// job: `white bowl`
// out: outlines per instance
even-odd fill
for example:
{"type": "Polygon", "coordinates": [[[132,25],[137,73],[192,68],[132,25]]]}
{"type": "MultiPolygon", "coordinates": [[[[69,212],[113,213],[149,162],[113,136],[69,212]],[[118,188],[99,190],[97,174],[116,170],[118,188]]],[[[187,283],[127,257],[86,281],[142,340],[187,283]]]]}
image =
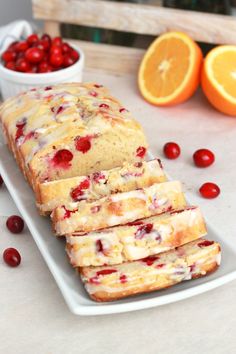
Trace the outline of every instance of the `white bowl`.
{"type": "Polygon", "coordinates": [[[51,85],[63,82],[82,82],[82,73],[84,65],[84,55],[83,51],[79,48],[73,45],[70,45],[79,53],[80,57],[78,61],[70,67],[49,73],[23,73],[10,70],[6,68],[0,62],[0,82],[2,98],[5,100],[9,97],[14,96],[21,92],[26,91],[32,88],[51,85]]]}

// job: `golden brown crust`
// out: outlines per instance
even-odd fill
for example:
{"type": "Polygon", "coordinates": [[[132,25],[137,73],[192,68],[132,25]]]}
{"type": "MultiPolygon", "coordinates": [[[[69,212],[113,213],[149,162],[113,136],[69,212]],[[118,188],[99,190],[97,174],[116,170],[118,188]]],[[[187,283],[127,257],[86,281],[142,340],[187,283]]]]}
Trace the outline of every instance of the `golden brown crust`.
{"type": "MultiPolygon", "coordinates": [[[[114,293],[109,293],[102,291],[97,292],[93,294],[89,294],[90,298],[95,301],[98,302],[102,302],[117,301],[123,298],[151,292],[160,290],[164,290],[178,283],[178,282],[173,281],[172,283],[164,284],[160,284],[155,287],[151,286],[153,285],[144,286],[140,292],[140,287],[138,288],[134,288],[131,290],[122,291],[114,293]]],[[[212,262],[211,264],[204,265],[202,268],[202,273],[193,274],[192,279],[196,279],[209,275],[214,272],[218,269],[218,266],[216,262],[212,262]]]]}

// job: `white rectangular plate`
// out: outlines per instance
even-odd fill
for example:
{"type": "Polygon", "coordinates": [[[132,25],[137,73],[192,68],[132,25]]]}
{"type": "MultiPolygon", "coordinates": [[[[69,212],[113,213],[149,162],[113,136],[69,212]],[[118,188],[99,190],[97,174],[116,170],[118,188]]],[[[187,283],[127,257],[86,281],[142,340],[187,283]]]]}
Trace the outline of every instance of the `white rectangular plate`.
{"type": "Polygon", "coordinates": [[[24,179],[6,145],[0,146],[0,172],[9,191],[24,219],[38,247],[57,283],[61,291],[68,306],[73,313],[79,315],[93,315],[119,313],[158,306],[187,298],[204,292],[226,283],[236,278],[236,264],[235,262],[236,252],[223,242],[223,241],[217,233],[208,223],[209,238],[220,242],[222,249],[222,266],[214,273],[204,278],[184,282],[169,289],[136,296],[110,303],[97,303],[89,299],[79,278],[68,262],[64,248],[65,244],[63,239],[58,239],[52,235],[51,226],[49,218],[40,217],[34,203],[34,196],[32,191],[24,179]]]}

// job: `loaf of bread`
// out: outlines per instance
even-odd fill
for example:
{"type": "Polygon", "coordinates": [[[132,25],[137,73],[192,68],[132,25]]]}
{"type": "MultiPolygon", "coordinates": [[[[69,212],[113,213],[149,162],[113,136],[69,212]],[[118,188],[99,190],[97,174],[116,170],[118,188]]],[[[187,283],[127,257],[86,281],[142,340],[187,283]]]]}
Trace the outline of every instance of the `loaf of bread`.
{"type": "Polygon", "coordinates": [[[147,162],[138,162],[131,164],[125,163],[120,167],[114,168],[114,169],[96,172],[87,176],[79,176],[60,180],[45,182],[39,184],[39,197],[37,204],[42,215],[47,214],[57,207],[63,205],[84,200],[91,201],[96,200],[108,195],[120,192],[124,192],[150,186],[154,183],[158,183],[166,181],[167,179],[164,173],[161,163],[159,159],[155,159],[147,162]]]}
{"type": "Polygon", "coordinates": [[[18,163],[37,195],[38,191],[38,183],[89,174],[97,171],[109,169],[120,166],[125,162],[140,162],[145,156],[147,149],[147,144],[145,136],[139,124],[133,119],[131,115],[115,98],[110,95],[109,91],[100,85],[89,83],[65,83],[52,86],[28,91],[6,101],[2,105],[0,109],[0,118],[9,147],[13,152],[18,163]]]}
{"type": "Polygon", "coordinates": [[[66,249],[70,262],[73,267],[111,265],[140,259],[175,248],[202,237],[206,236],[207,232],[204,220],[199,207],[187,207],[184,209],[174,211],[140,220],[127,225],[114,227],[96,232],[92,232],[81,236],[75,234],[66,237],[66,249]]]}
{"type": "Polygon", "coordinates": [[[186,203],[182,190],[181,182],[176,181],[157,183],[149,187],[132,191],[114,194],[100,199],[93,202],[82,201],[71,205],[57,207],[53,211],[51,215],[54,229],[57,235],[64,235],[78,232],[81,234],[109,227],[128,223],[136,220],[165,212],[173,209],[185,207],[186,203]]]}
{"type": "Polygon", "coordinates": [[[129,296],[167,288],[183,281],[201,277],[213,272],[220,265],[221,257],[221,252],[220,245],[213,241],[203,239],[191,242],[174,250],[169,251],[155,256],[151,256],[138,261],[129,262],[113,266],[91,267],[86,267],[78,268],[81,278],[88,293],[91,298],[96,301],[108,301],[117,300],[129,296]]]}

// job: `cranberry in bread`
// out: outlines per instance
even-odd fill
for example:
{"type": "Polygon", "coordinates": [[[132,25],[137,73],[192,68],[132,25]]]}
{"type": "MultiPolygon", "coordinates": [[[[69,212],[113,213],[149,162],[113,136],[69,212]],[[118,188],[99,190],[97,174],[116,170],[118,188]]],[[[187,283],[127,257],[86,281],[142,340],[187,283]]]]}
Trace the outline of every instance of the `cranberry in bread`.
{"type": "Polygon", "coordinates": [[[83,235],[76,235],[76,233],[66,237],[66,249],[70,262],[73,267],[111,265],[139,259],[164,252],[202,237],[206,236],[207,232],[204,220],[199,207],[187,207],[183,209],[171,211],[163,214],[143,219],[121,226],[114,227],[95,232],[93,232],[83,235]]]}
{"type": "Polygon", "coordinates": [[[8,144],[22,170],[37,194],[38,183],[89,174],[97,171],[109,169],[120,166],[125,162],[138,162],[144,159],[147,149],[147,142],[141,126],[133,119],[131,115],[118,100],[111,96],[108,90],[100,85],[89,83],[65,83],[28,91],[5,101],[0,108],[0,118],[8,144]]]}
{"type": "Polygon", "coordinates": [[[167,179],[164,173],[161,163],[159,159],[155,159],[150,161],[137,162],[132,164],[128,163],[125,163],[120,167],[112,169],[93,173],[87,176],[81,176],[64,179],[62,180],[50,181],[39,184],[39,191],[37,205],[41,214],[45,215],[52,211],[55,208],[59,206],[84,200],[91,201],[96,200],[108,195],[132,190],[150,186],[154,183],[158,183],[166,181],[167,179]]]}
{"type": "Polygon", "coordinates": [[[221,250],[220,246],[217,242],[201,239],[189,243],[176,249],[158,255],[152,256],[136,261],[111,266],[93,267],[83,267],[78,269],[85,287],[89,295],[93,300],[102,302],[107,301],[118,300],[128,296],[144,293],[167,288],[183,281],[202,277],[216,270],[220,264],[221,260],[221,250]]]}
{"type": "Polygon", "coordinates": [[[178,208],[182,208],[186,206],[186,201],[182,189],[181,183],[177,181],[156,183],[149,187],[111,195],[102,198],[97,201],[91,202],[84,201],[65,206],[61,206],[54,209],[51,215],[54,229],[57,235],[66,235],[76,232],[83,234],[93,231],[134,221],[143,218],[158,214],[178,208]]]}

